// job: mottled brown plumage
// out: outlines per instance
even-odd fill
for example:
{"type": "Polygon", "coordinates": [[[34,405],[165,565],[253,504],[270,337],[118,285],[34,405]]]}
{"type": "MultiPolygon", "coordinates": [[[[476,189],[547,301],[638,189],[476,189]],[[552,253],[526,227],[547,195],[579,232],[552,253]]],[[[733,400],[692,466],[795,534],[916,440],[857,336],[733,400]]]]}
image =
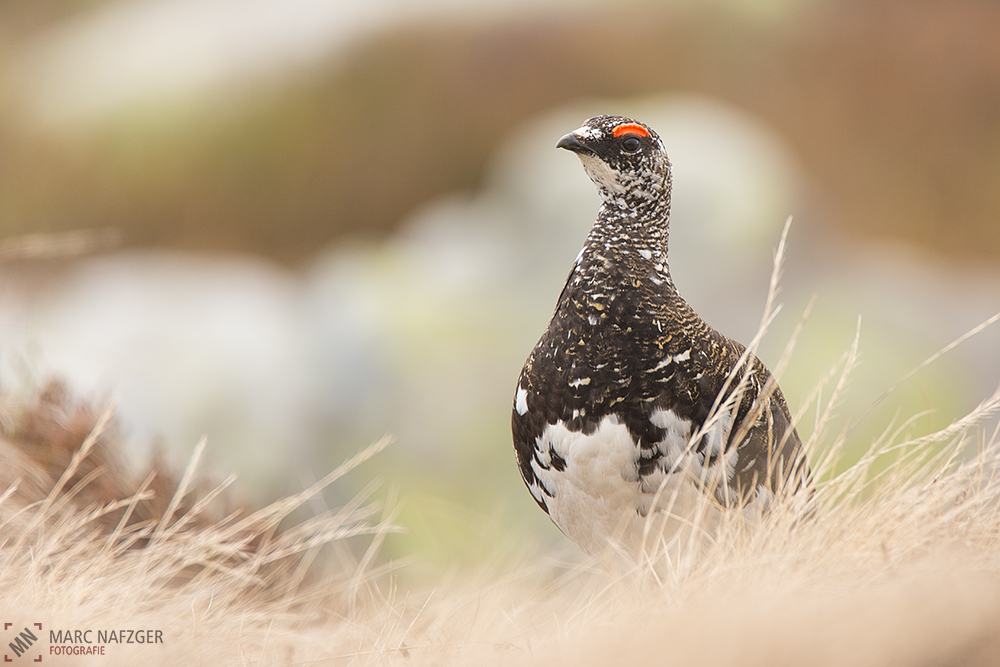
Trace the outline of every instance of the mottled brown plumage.
{"type": "MultiPolygon", "coordinates": [[[[648,499],[674,470],[684,451],[697,455],[698,466],[728,466],[712,493],[724,505],[742,505],[776,490],[793,473],[795,485],[807,482],[808,472],[785,400],[766,367],[753,354],[741,365],[744,346],[709,327],[678,294],[666,265],[671,167],[659,138],[650,128],[623,117],[598,116],[561,139],[558,146],[578,153],[603,201],[597,219],[559,297],[553,319],[529,357],[519,379],[512,418],[515,451],[523,478],[540,506],[551,514],[564,481],[571,480],[572,509],[558,512],[586,512],[591,504],[607,505],[594,488],[595,481],[579,482],[573,466],[597,476],[597,484],[623,484],[609,487],[627,509],[634,488],[636,513],[649,512],[648,499]],[[612,466],[601,453],[602,438],[615,441],[612,466]],[[722,408],[714,424],[706,424],[714,407],[732,396],[730,409],[722,408]],[[611,432],[625,427],[635,455],[611,432]]],[[[573,521],[552,515],[561,529],[573,521]]]]}

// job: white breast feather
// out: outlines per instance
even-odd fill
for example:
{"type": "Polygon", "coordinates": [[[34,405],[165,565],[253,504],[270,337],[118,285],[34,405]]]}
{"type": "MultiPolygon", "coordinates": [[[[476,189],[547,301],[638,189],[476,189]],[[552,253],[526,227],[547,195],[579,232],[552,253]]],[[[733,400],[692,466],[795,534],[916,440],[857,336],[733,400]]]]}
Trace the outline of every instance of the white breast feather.
{"type": "Polygon", "coordinates": [[[678,542],[691,533],[690,523],[692,515],[704,513],[712,504],[693,481],[691,475],[697,475],[696,455],[685,451],[691,423],[667,411],[657,411],[656,422],[668,431],[661,446],[674,455],[672,474],[665,475],[661,470],[640,480],[637,472],[640,453],[626,427],[614,416],[604,417],[594,432],[588,435],[568,429],[562,421],[547,426],[537,441],[541,460],[550,460],[553,452],[566,461],[565,470],[545,469],[532,460],[532,468],[541,483],[552,495],[544,499],[551,518],[563,532],[589,554],[598,555],[612,547],[633,558],[645,542],[646,547],[659,540],[678,542]],[[648,521],[652,530],[643,536],[648,521]],[[649,513],[655,502],[656,512],[649,513]]]}

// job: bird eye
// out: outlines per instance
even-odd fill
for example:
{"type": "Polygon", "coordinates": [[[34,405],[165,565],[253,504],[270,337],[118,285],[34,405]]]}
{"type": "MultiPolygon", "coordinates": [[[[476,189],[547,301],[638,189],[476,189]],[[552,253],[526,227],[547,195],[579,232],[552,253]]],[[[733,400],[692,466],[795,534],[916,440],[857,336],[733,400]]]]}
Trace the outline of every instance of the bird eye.
{"type": "Polygon", "coordinates": [[[640,142],[638,138],[634,136],[628,136],[623,140],[622,144],[622,148],[627,152],[636,152],[640,146],[640,142]]]}

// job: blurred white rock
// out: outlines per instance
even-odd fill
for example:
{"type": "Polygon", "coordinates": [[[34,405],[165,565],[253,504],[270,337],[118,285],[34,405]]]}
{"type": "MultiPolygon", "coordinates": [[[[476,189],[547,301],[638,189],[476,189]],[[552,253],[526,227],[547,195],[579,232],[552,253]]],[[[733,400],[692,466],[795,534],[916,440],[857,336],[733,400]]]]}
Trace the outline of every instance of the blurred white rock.
{"type": "Polygon", "coordinates": [[[8,272],[4,277],[2,344],[6,357],[23,354],[41,379],[53,374],[65,378],[80,396],[119,398],[119,415],[131,443],[142,451],[160,436],[174,452],[179,465],[201,436],[210,435],[211,451],[255,482],[261,482],[266,471],[284,467],[290,452],[301,451],[306,438],[302,394],[307,378],[302,343],[301,288],[298,279],[262,261],[154,252],[127,252],[78,261],[50,276],[41,289],[8,272]]]}

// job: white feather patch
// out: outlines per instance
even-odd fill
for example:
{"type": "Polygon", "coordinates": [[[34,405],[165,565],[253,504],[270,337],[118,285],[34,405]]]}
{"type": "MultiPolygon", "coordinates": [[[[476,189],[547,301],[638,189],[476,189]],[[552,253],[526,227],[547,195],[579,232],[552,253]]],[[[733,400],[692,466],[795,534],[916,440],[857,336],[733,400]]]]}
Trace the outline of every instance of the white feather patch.
{"type": "Polygon", "coordinates": [[[582,153],[578,155],[588,176],[599,188],[602,192],[619,193],[624,193],[625,189],[623,185],[619,182],[616,172],[609,167],[604,161],[594,156],[582,153]]]}
{"type": "Polygon", "coordinates": [[[519,386],[516,393],[515,404],[515,408],[518,414],[522,416],[528,412],[528,408],[526,399],[527,395],[527,390],[519,386]]]}
{"type": "MultiPolygon", "coordinates": [[[[566,462],[564,470],[546,469],[532,462],[532,468],[539,481],[553,495],[545,499],[551,518],[562,531],[588,554],[597,555],[613,546],[630,558],[635,556],[645,540],[646,547],[661,540],[680,543],[697,507],[714,506],[693,481],[685,465],[676,466],[670,475],[660,470],[640,480],[638,473],[639,451],[626,427],[613,416],[604,418],[592,434],[569,430],[562,421],[547,426],[537,441],[537,446],[549,461],[553,452],[566,462]],[[643,534],[648,521],[652,522],[653,536],[643,534]]],[[[665,410],[656,413],[654,423],[668,430],[662,446],[671,450],[676,457],[682,456],[690,431],[690,423],[665,410]]],[[[696,457],[689,455],[690,463],[694,465],[696,457]]]]}

